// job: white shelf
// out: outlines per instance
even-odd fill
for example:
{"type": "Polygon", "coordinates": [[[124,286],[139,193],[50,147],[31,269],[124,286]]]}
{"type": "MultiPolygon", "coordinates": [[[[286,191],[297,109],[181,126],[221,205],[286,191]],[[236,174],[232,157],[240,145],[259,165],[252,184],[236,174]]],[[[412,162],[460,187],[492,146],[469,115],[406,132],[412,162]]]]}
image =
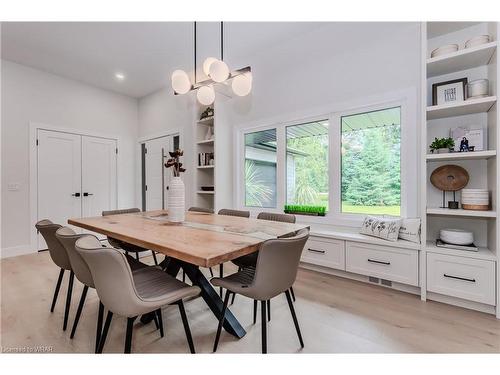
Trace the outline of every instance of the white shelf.
{"type": "Polygon", "coordinates": [[[209,195],[213,195],[216,193],[213,191],[206,191],[200,190],[196,192],[198,193],[196,194],[204,194],[209,195]]]}
{"type": "Polygon", "coordinates": [[[427,77],[431,77],[464,70],[488,64],[490,61],[497,47],[497,41],[488,43],[467,49],[463,49],[453,53],[428,59],[427,62],[427,77]]]}
{"type": "Polygon", "coordinates": [[[198,141],[197,144],[200,145],[209,145],[214,144],[214,140],[213,139],[211,140],[206,140],[198,141]]]}
{"type": "Polygon", "coordinates": [[[197,166],[197,169],[213,169],[214,167],[214,165],[209,165],[205,166],[197,166]]]}
{"type": "Polygon", "coordinates": [[[447,255],[457,256],[478,259],[496,261],[496,255],[492,251],[488,249],[483,247],[479,247],[477,252],[473,251],[469,251],[456,249],[452,249],[437,247],[434,242],[428,240],[426,247],[426,251],[429,252],[447,255]]]}
{"type": "Polygon", "coordinates": [[[436,207],[437,208],[427,207],[426,212],[430,215],[456,216],[469,217],[474,217],[495,218],[497,213],[494,211],[467,210],[461,209],[452,209],[436,207]]]}
{"type": "Polygon", "coordinates": [[[427,120],[430,120],[443,118],[484,112],[488,112],[495,103],[497,99],[496,95],[482,98],[467,100],[456,103],[440,105],[433,106],[427,107],[427,120]]]}
{"type": "Polygon", "coordinates": [[[488,159],[496,156],[496,150],[489,150],[485,151],[465,152],[459,152],[439,154],[427,154],[426,157],[427,161],[436,161],[469,160],[488,159]]]}
{"type": "Polygon", "coordinates": [[[199,120],[198,119],[197,124],[204,125],[209,125],[209,126],[213,125],[214,121],[214,116],[209,117],[202,119],[204,120],[199,120]]]}

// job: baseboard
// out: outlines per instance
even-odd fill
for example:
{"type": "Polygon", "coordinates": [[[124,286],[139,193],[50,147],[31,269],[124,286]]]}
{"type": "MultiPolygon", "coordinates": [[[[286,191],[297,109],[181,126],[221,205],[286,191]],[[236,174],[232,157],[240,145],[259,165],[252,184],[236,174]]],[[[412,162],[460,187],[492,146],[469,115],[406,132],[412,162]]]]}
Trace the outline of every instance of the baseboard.
{"type": "Polygon", "coordinates": [[[495,306],[488,305],[481,303],[470,301],[455,297],[449,296],[427,291],[427,300],[431,300],[464,308],[478,311],[490,314],[495,315],[495,306]]]}
{"type": "Polygon", "coordinates": [[[37,251],[32,249],[34,248],[30,245],[23,245],[19,246],[5,248],[2,248],[0,251],[1,255],[0,258],[6,258],[23,255],[36,253],[37,251]]]}

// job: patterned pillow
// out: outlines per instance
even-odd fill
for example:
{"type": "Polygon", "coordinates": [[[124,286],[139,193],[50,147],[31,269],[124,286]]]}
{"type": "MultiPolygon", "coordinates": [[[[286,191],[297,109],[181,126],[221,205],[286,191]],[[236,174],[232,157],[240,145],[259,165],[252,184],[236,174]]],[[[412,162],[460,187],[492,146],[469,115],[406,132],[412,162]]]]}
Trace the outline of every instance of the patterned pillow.
{"type": "Polygon", "coordinates": [[[360,232],[362,234],[372,236],[391,241],[397,241],[400,227],[401,225],[401,219],[397,218],[383,218],[370,216],[366,216],[362,225],[360,232]]]}

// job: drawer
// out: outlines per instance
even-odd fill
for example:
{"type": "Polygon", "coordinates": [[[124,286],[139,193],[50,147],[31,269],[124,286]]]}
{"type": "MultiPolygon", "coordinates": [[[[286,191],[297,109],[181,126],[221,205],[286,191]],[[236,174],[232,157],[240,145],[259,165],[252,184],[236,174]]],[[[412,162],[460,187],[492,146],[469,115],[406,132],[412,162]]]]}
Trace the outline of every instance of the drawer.
{"type": "Polygon", "coordinates": [[[368,244],[357,243],[346,241],[346,270],[350,272],[376,277],[406,284],[418,286],[418,251],[399,248],[381,246],[368,244]]]}
{"type": "Polygon", "coordinates": [[[336,269],[345,270],[345,260],[344,241],[332,239],[327,241],[319,241],[315,239],[309,239],[306,244],[302,254],[301,261],[308,263],[314,264],[336,269]]]}
{"type": "Polygon", "coordinates": [[[486,260],[475,259],[432,253],[427,253],[427,290],[433,292],[491,305],[495,305],[495,262],[486,260]]]}

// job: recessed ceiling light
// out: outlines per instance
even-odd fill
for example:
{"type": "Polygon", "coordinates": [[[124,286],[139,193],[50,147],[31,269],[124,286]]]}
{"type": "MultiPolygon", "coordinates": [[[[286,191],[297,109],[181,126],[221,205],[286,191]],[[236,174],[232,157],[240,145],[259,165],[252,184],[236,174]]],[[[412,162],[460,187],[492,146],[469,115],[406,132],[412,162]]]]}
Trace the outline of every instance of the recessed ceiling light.
{"type": "Polygon", "coordinates": [[[115,78],[120,81],[123,81],[125,79],[125,75],[122,73],[118,73],[120,72],[116,73],[115,74],[115,78]]]}

